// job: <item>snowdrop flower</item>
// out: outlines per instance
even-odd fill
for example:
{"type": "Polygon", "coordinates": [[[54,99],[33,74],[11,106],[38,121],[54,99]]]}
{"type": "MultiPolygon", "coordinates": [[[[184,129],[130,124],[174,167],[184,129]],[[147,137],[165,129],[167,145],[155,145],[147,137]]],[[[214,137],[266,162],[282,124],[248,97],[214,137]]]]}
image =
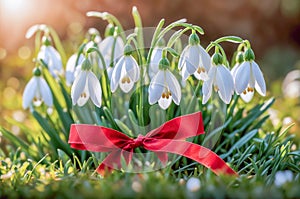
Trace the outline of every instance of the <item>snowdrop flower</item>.
{"type": "Polygon", "coordinates": [[[91,65],[90,61],[86,58],[81,65],[80,70],[75,78],[74,82],[71,88],[71,96],[73,105],[79,104],[77,105],[82,106],[89,100],[87,99],[91,98],[92,102],[98,107],[102,106],[101,105],[102,97],[102,92],[99,80],[97,78],[94,73],[90,70],[92,66],[91,65]]]}
{"type": "Polygon", "coordinates": [[[275,177],[275,182],[274,180],[275,185],[279,187],[280,186],[281,186],[287,182],[289,182],[293,180],[293,175],[292,171],[288,170],[284,171],[280,171],[276,172],[275,177]]]}
{"type": "MultiPolygon", "coordinates": [[[[116,62],[122,57],[124,49],[124,43],[121,37],[119,36],[115,38],[114,36],[107,36],[99,45],[99,49],[102,54],[105,61],[106,67],[107,69],[111,62],[111,61],[116,62]],[[113,51],[115,52],[112,52],[113,51]]],[[[103,69],[103,65],[101,62],[102,67],[103,69]]]]}
{"type": "Polygon", "coordinates": [[[200,40],[196,33],[192,33],[189,38],[189,45],[185,47],[180,57],[178,64],[178,68],[183,70],[182,71],[182,77],[184,81],[191,75],[193,74],[198,80],[202,80],[204,81],[208,80],[208,77],[207,72],[209,71],[211,62],[210,61],[210,56],[200,44],[200,40]]]}
{"type": "Polygon", "coordinates": [[[116,65],[113,69],[111,77],[110,87],[112,92],[115,92],[119,85],[123,92],[128,93],[133,87],[135,82],[137,82],[139,78],[140,74],[140,69],[135,59],[131,56],[132,48],[130,45],[126,45],[124,52],[124,54],[119,60],[116,64],[116,65]]]}
{"type": "Polygon", "coordinates": [[[149,104],[152,105],[157,102],[162,109],[167,109],[170,105],[172,101],[173,100],[175,104],[179,105],[181,98],[181,91],[179,83],[175,76],[166,68],[169,66],[169,62],[166,58],[162,58],[159,65],[160,68],[156,75],[153,77],[150,83],[148,93],[149,91],[149,104]]]}
{"type": "Polygon", "coordinates": [[[72,85],[73,82],[75,78],[80,70],[81,65],[84,60],[84,57],[81,53],[79,57],[79,59],[77,54],[78,53],[74,54],[68,59],[66,66],[66,71],[65,75],[66,79],[66,82],[68,86],[72,85]],[[77,57],[78,58],[78,62],[77,67],[76,64],[77,57]]]}
{"type": "Polygon", "coordinates": [[[150,79],[152,79],[154,75],[158,72],[159,68],[159,63],[161,59],[162,55],[163,49],[162,47],[155,47],[152,52],[150,60],[149,69],[149,75],[150,79]]]}
{"type": "Polygon", "coordinates": [[[41,72],[39,68],[35,68],[33,73],[34,75],[28,83],[25,88],[23,95],[23,100],[22,105],[24,109],[27,109],[33,101],[33,105],[38,106],[39,106],[44,102],[47,106],[51,107],[53,104],[53,100],[51,91],[47,83],[43,77],[41,76],[41,72]]]}
{"type": "Polygon", "coordinates": [[[195,192],[199,190],[201,186],[201,183],[199,179],[194,177],[192,177],[187,181],[186,185],[186,188],[191,192],[195,192]]]}
{"type": "Polygon", "coordinates": [[[60,55],[54,47],[50,45],[50,41],[48,37],[44,36],[43,39],[43,44],[41,47],[37,57],[38,60],[43,60],[43,61],[46,65],[47,63],[48,69],[53,77],[56,78],[58,74],[59,75],[62,75],[63,73],[63,69],[61,57],[60,55]]]}
{"type": "MultiPolygon", "coordinates": [[[[236,85],[235,78],[237,71],[239,68],[242,62],[243,64],[244,60],[244,56],[242,52],[239,52],[236,57],[236,63],[232,69],[231,68],[231,73],[233,77],[234,81],[234,85],[235,83],[236,85]]],[[[251,101],[254,95],[254,92],[244,92],[240,94],[241,97],[243,101],[247,103],[251,101]]]]}
{"type": "Polygon", "coordinates": [[[231,100],[232,96],[234,92],[234,85],[233,78],[229,70],[222,64],[223,62],[223,58],[219,53],[215,53],[212,60],[213,63],[211,68],[208,73],[209,79],[203,83],[202,92],[203,90],[203,99],[202,104],[208,103],[207,102],[210,97],[212,93],[212,87],[218,93],[223,102],[227,104],[229,104],[231,100]]]}
{"type": "Polygon", "coordinates": [[[254,54],[252,50],[253,49],[249,49],[245,52],[244,57],[245,61],[242,63],[240,65],[236,70],[234,78],[235,80],[235,89],[237,94],[241,94],[246,95],[249,93],[253,93],[255,88],[260,95],[265,96],[266,94],[266,86],[264,78],[262,73],[258,65],[254,60],[254,54]]]}

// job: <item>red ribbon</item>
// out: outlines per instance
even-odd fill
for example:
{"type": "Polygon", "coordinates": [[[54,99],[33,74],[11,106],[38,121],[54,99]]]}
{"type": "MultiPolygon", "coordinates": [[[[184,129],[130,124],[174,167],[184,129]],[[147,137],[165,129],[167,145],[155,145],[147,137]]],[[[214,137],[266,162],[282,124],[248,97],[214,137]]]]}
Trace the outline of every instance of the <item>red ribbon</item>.
{"type": "Polygon", "coordinates": [[[237,173],[231,168],[216,154],[210,150],[202,146],[189,142],[184,140],[204,133],[204,129],[201,112],[191,114],[182,116],[173,119],[165,123],[159,127],[151,131],[144,136],[140,135],[135,139],[131,138],[124,134],[113,129],[101,126],[82,124],[72,124],[70,130],[69,143],[72,148],[82,150],[86,150],[96,152],[110,152],[97,169],[97,172],[103,175],[105,170],[120,169],[121,167],[121,159],[122,155],[128,165],[130,163],[135,148],[142,147],[147,150],[152,151],[156,154],[162,163],[165,165],[168,159],[167,153],[177,154],[191,159],[211,169],[216,175],[223,174],[237,175],[237,173]]]}

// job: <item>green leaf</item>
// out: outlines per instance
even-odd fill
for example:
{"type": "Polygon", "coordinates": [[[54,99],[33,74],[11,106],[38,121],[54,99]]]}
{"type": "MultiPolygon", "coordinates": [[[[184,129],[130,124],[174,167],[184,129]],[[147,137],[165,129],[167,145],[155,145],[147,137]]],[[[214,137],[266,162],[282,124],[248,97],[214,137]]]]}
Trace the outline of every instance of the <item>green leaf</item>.
{"type": "Polygon", "coordinates": [[[230,155],[231,155],[232,152],[237,149],[240,148],[251,140],[258,132],[258,131],[259,130],[255,129],[251,131],[245,135],[234,144],[227,153],[220,156],[223,160],[224,159],[230,155]]]}
{"type": "Polygon", "coordinates": [[[225,36],[220,38],[216,40],[215,39],[215,43],[219,43],[227,41],[228,42],[236,43],[240,43],[243,42],[243,39],[239,37],[235,36],[225,36]]]}

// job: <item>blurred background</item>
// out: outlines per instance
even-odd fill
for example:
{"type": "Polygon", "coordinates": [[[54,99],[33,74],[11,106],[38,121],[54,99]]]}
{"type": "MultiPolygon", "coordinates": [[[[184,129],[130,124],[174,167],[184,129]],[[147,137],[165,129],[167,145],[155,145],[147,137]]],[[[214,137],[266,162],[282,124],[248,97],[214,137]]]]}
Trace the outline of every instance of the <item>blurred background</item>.
{"type": "MultiPolygon", "coordinates": [[[[22,110],[21,103],[21,96],[27,81],[31,76],[31,72],[34,66],[32,62],[34,48],[34,39],[25,40],[25,33],[30,26],[39,23],[51,25],[57,31],[65,46],[68,55],[72,54],[81,42],[88,28],[95,27],[102,32],[108,23],[98,18],[89,18],[84,15],[88,11],[106,11],[115,15],[121,22],[125,29],[131,29],[134,25],[131,13],[132,6],[137,6],[143,20],[143,25],[150,27],[156,26],[161,18],[165,18],[167,23],[183,18],[202,27],[206,33],[201,38],[202,45],[206,46],[209,42],[225,35],[235,35],[250,40],[255,53],[257,61],[265,75],[268,89],[268,97],[274,96],[278,99],[270,112],[272,121],[276,125],[294,122],[298,124],[291,130],[299,134],[300,73],[300,0],[217,0],[213,1],[207,0],[147,0],[63,0],[0,0],[0,125],[7,127],[7,118],[12,118],[17,121],[27,123],[29,114],[22,110]]],[[[236,47],[235,45],[224,46],[229,56],[236,47]]],[[[17,134],[20,130],[16,126],[10,124],[9,128],[17,134]]]]}

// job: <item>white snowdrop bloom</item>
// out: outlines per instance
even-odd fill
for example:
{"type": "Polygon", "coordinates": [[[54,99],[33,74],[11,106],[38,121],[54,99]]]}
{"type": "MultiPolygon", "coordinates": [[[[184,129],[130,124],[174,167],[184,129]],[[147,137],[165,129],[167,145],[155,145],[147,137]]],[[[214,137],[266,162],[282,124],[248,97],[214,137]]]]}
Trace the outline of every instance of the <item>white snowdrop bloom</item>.
{"type": "Polygon", "coordinates": [[[124,55],[120,58],[113,69],[111,77],[110,87],[112,92],[115,92],[119,85],[123,92],[128,93],[133,87],[135,82],[137,82],[140,76],[140,69],[135,59],[130,55],[131,53],[132,48],[131,47],[127,45],[129,49],[125,49],[124,55]]]}
{"type": "MultiPolygon", "coordinates": [[[[124,43],[121,37],[108,36],[103,40],[101,41],[99,45],[99,49],[102,54],[106,64],[106,67],[107,69],[109,65],[112,60],[114,64],[116,62],[122,57],[124,49],[124,43]],[[112,54],[113,49],[114,47],[114,51],[112,54]]],[[[101,62],[102,67],[103,69],[103,65],[101,62]]]]}
{"type": "Polygon", "coordinates": [[[289,170],[285,170],[287,171],[280,171],[276,172],[275,177],[275,182],[274,180],[275,185],[279,187],[280,186],[281,186],[287,182],[289,182],[293,180],[293,172],[289,170]]]}
{"type": "Polygon", "coordinates": [[[102,98],[102,91],[99,80],[97,78],[94,73],[90,70],[91,68],[91,64],[89,60],[85,59],[82,64],[80,68],[80,70],[78,74],[75,78],[74,82],[71,88],[71,96],[73,105],[79,104],[78,105],[78,106],[82,106],[87,102],[90,97],[92,101],[97,107],[101,107],[102,98]]]}
{"type": "Polygon", "coordinates": [[[42,78],[40,69],[35,69],[34,74],[34,75],[30,80],[26,86],[23,94],[23,98],[22,105],[24,109],[27,109],[30,105],[32,102],[34,106],[39,106],[44,102],[47,106],[51,107],[53,104],[53,99],[51,91],[47,83],[43,77],[42,78]]]}
{"type": "Polygon", "coordinates": [[[44,43],[41,47],[37,57],[38,60],[43,60],[44,63],[47,64],[49,70],[52,76],[56,78],[58,75],[62,75],[63,73],[63,69],[61,57],[59,53],[57,51],[53,46],[50,46],[50,41],[46,38],[44,43]]]}
{"type": "MultiPolygon", "coordinates": [[[[203,90],[203,99],[202,103],[205,104],[211,96],[213,88],[216,92],[217,92],[224,103],[229,104],[231,100],[232,96],[234,92],[234,83],[233,78],[230,71],[222,64],[221,63],[223,62],[214,62],[212,66],[208,73],[209,79],[203,83],[202,92],[203,90]]],[[[221,58],[219,58],[221,61],[222,56],[218,54],[213,55],[216,56],[220,56],[221,58]]]]}
{"type": "Polygon", "coordinates": [[[178,68],[183,70],[182,71],[182,77],[184,81],[191,75],[193,74],[198,80],[202,80],[204,81],[208,80],[208,74],[207,74],[211,66],[210,57],[209,55],[201,45],[200,46],[199,38],[196,34],[192,33],[189,39],[189,45],[185,47],[180,57],[178,64],[178,68]]]}
{"type": "Polygon", "coordinates": [[[152,105],[157,102],[162,109],[167,109],[170,105],[172,101],[173,100],[175,104],[179,105],[181,98],[181,90],[180,85],[178,81],[174,75],[167,69],[160,69],[157,73],[152,79],[150,83],[148,93],[149,91],[149,96],[148,101],[149,99],[149,104],[152,105]]]}
{"type": "MultiPolygon", "coordinates": [[[[231,72],[234,82],[235,80],[235,78],[237,71],[238,70],[240,66],[244,61],[243,53],[241,52],[239,52],[236,58],[236,63],[232,69],[231,68],[231,72]]],[[[254,95],[254,92],[244,92],[240,94],[241,97],[243,101],[247,103],[251,101],[254,95]]],[[[235,82],[233,83],[236,84],[235,82]]]]}
{"type": "Polygon", "coordinates": [[[195,192],[199,190],[201,186],[201,183],[199,179],[194,177],[192,177],[187,181],[186,186],[187,190],[191,192],[195,192]]]}
{"type": "Polygon", "coordinates": [[[254,54],[252,50],[248,49],[245,53],[245,62],[241,63],[239,67],[236,70],[234,78],[235,80],[235,89],[237,94],[240,94],[247,95],[247,93],[253,93],[255,88],[260,95],[265,96],[266,94],[266,86],[264,78],[262,73],[258,65],[254,60],[254,54]]]}
{"type": "Polygon", "coordinates": [[[152,52],[150,60],[149,69],[149,76],[151,80],[158,71],[159,69],[159,63],[162,57],[162,55],[163,49],[160,47],[155,47],[152,52]]]}
{"type": "Polygon", "coordinates": [[[84,57],[81,53],[79,57],[79,59],[77,54],[78,53],[74,54],[68,59],[66,66],[66,71],[65,75],[66,79],[66,82],[68,86],[71,86],[75,78],[80,70],[81,65],[84,59],[84,57]],[[76,64],[77,57],[78,59],[78,60],[77,67],[76,64]]]}

